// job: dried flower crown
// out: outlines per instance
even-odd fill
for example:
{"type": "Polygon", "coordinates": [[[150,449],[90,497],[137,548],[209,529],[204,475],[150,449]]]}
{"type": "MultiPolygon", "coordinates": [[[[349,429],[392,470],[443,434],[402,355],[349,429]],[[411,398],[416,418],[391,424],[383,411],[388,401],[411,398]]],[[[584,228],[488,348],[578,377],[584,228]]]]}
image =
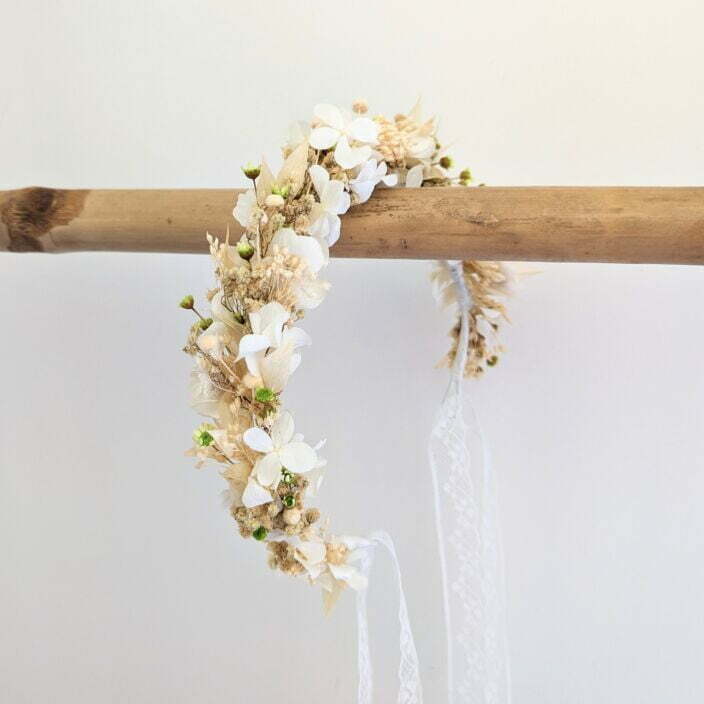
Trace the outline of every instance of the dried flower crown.
{"type": "MultiPolygon", "coordinates": [[[[192,296],[185,296],[180,305],[199,316],[189,333],[185,351],[196,360],[190,379],[192,407],[210,420],[196,429],[190,454],[197,457],[199,466],[208,459],[220,465],[227,484],[226,502],[242,536],[267,543],[270,566],[290,575],[303,575],[321,588],[328,607],[345,587],[362,588],[367,580],[354,566],[367,542],[364,538],[331,535],[321,524],[319,510],[305,505],[320,487],[325,463],[319,453],[323,443],[311,445],[295,432],[293,416],[281,406],[281,394],[301,360],[300,348],[310,344],[310,338],[296,323],[323,300],[331,286],[318,275],[328,262],[329,248],[340,238],[341,216],[351,207],[368,200],[376,187],[470,186],[471,173],[466,169],[451,178],[452,161],[437,140],[435,119],[422,120],[418,103],[408,114],[369,117],[366,102],[357,100],[349,114],[329,104],[316,105],[311,123],[294,123],[283,151],[284,164],[276,176],[265,163],[242,168],[253,187],[238,197],[233,213],[245,232],[235,245],[208,236],[218,285],[208,293],[210,317],[198,313],[192,296]]],[[[497,319],[505,313],[500,300],[510,282],[508,271],[498,262],[463,262],[464,277],[473,299],[466,374],[475,377],[498,360],[497,319]]],[[[447,267],[440,265],[433,276],[439,298],[447,304],[454,300],[447,267]]],[[[458,326],[451,331],[455,341],[444,362],[452,363],[458,342],[458,326]]]]}

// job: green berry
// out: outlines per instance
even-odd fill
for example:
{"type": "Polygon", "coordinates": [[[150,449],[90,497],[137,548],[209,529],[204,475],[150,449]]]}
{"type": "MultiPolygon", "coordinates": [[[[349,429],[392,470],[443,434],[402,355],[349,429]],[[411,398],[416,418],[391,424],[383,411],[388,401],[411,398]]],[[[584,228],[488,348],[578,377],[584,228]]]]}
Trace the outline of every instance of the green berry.
{"type": "Polygon", "coordinates": [[[269,403],[274,400],[276,395],[271,389],[264,387],[258,388],[255,392],[255,398],[258,402],[265,403],[269,403]]]}
{"type": "Polygon", "coordinates": [[[267,529],[262,526],[260,526],[254,530],[252,534],[255,539],[259,541],[263,541],[267,537],[268,533],[267,529]]]}
{"type": "Polygon", "coordinates": [[[452,167],[454,162],[453,161],[451,157],[446,155],[446,156],[441,157],[439,161],[440,166],[445,169],[448,169],[452,167]]]}
{"type": "Polygon", "coordinates": [[[237,251],[240,257],[245,260],[250,260],[254,254],[255,250],[251,243],[243,238],[243,239],[238,242],[237,247],[237,251]]]}
{"type": "Polygon", "coordinates": [[[473,180],[472,179],[472,175],[470,170],[468,169],[464,169],[460,172],[459,176],[460,180],[469,181],[473,180]]]}
{"type": "Polygon", "coordinates": [[[495,355],[487,359],[487,365],[491,367],[495,366],[498,362],[498,356],[495,355]]]}
{"type": "Polygon", "coordinates": [[[283,497],[283,501],[284,505],[288,508],[292,508],[296,504],[295,497],[290,494],[283,497]]]}

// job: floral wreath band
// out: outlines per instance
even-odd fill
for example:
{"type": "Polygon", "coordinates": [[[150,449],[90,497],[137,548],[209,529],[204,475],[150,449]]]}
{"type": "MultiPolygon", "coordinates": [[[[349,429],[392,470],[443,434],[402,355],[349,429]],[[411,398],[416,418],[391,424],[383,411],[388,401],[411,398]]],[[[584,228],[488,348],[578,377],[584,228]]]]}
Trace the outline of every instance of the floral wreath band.
{"type": "MultiPolygon", "coordinates": [[[[327,104],[316,105],[311,123],[297,122],[290,128],[282,167],[275,176],[265,163],[243,167],[253,187],[238,197],[233,214],[245,232],[235,244],[207,236],[215,263],[216,287],[207,293],[211,313],[206,317],[197,310],[192,296],[186,296],[179,305],[196,313],[184,350],[196,360],[190,382],[192,408],[209,419],[194,431],[190,452],[201,465],[209,459],[217,463],[227,484],[225,500],[242,536],[266,543],[270,566],[289,575],[302,576],[321,588],[328,608],[345,587],[361,590],[366,584],[365,569],[360,569],[368,539],[329,533],[317,509],[306,505],[320,487],[326,462],[319,453],[324,443],[310,444],[295,429],[293,417],[282,405],[282,394],[290,377],[301,362],[301,349],[312,342],[297,322],[323,301],[331,286],[319,276],[329,260],[329,249],[340,238],[342,214],[371,197],[376,187],[470,186],[473,178],[466,168],[453,177],[453,161],[437,140],[435,119],[421,120],[419,103],[407,114],[369,117],[365,101],[355,101],[351,114],[327,104]]],[[[437,295],[443,304],[458,304],[453,277],[459,271],[472,302],[465,312],[470,326],[463,337],[459,320],[451,332],[454,343],[443,362],[447,367],[457,363],[460,351],[464,375],[475,377],[496,364],[501,350],[496,339],[500,317],[506,317],[502,301],[512,281],[508,269],[500,263],[467,261],[451,266],[441,262],[433,274],[437,295]]]]}

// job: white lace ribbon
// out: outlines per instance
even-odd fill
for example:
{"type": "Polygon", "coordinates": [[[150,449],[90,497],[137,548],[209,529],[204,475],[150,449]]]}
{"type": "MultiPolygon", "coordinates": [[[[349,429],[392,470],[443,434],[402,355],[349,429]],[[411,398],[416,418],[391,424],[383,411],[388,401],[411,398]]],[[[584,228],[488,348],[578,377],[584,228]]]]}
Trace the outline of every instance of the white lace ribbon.
{"type": "Polygon", "coordinates": [[[447,643],[448,704],[509,704],[511,698],[506,633],[503,559],[497,513],[497,499],[489,457],[474,410],[470,408],[469,419],[464,419],[462,390],[469,335],[469,313],[472,303],[463,275],[461,262],[447,262],[457,293],[460,318],[460,336],[450,381],[436,419],[429,443],[429,460],[433,478],[437,531],[442,574],[443,596],[447,643]]]}
{"type": "MultiPolygon", "coordinates": [[[[377,532],[369,536],[369,547],[364,553],[359,569],[365,576],[369,575],[373,560],[375,546],[382,546],[386,549],[393,563],[399,594],[400,654],[398,704],[422,704],[422,690],[418,658],[408,613],[400,568],[393,541],[386,532],[377,532]]],[[[359,677],[358,704],[373,704],[373,671],[369,641],[367,610],[367,588],[357,591],[358,653],[359,677]]]]}
{"type": "MultiPolygon", "coordinates": [[[[441,567],[447,644],[448,704],[511,704],[510,675],[507,647],[503,561],[497,511],[497,499],[489,457],[474,410],[470,406],[469,420],[464,419],[462,393],[469,335],[469,312],[472,302],[462,274],[462,262],[447,262],[457,294],[460,318],[460,336],[449,384],[436,418],[429,442],[429,459],[433,479],[435,508],[441,567]]],[[[359,568],[366,577],[370,573],[375,545],[385,546],[394,564],[399,594],[400,655],[398,704],[422,704],[422,692],[417,654],[409,619],[399,564],[392,540],[385,532],[372,534],[359,568]]],[[[367,589],[357,592],[358,650],[359,679],[358,704],[373,704],[373,670],[370,651],[367,612],[367,589]]]]}

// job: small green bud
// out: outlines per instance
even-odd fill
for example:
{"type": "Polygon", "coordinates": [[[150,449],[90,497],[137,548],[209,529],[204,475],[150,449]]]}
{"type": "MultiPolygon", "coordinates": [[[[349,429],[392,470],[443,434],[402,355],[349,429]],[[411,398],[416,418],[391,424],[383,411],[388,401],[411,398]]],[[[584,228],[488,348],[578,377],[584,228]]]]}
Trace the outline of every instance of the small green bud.
{"type": "Polygon", "coordinates": [[[283,467],[282,472],[282,478],[283,482],[290,485],[290,484],[294,483],[294,479],[293,474],[289,471],[283,467]]]}
{"type": "Polygon", "coordinates": [[[241,258],[247,261],[251,259],[253,255],[255,250],[251,243],[243,237],[237,244],[237,252],[241,258]]]}
{"type": "Polygon", "coordinates": [[[499,357],[495,355],[487,359],[487,365],[491,367],[495,366],[498,362],[499,357]]]}
{"type": "Polygon", "coordinates": [[[194,442],[201,447],[209,447],[214,441],[213,435],[209,432],[214,426],[207,424],[201,424],[193,433],[194,442]]]}
{"type": "Polygon", "coordinates": [[[288,508],[292,508],[296,504],[295,497],[290,494],[283,497],[283,501],[284,505],[288,508]]]}
{"type": "Polygon", "coordinates": [[[255,399],[262,403],[269,403],[275,399],[275,393],[271,389],[264,387],[258,388],[255,392],[255,399]]]}
{"type": "Polygon", "coordinates": [[[203,330],[207,330],[213,322],[213,318],[203,318],[205,319],[201,319],[199,323],[199,327],[203,330]]]}
{"type": "Polygon", "coordinates": [[[281,196],[282,198],[287,199],[290,193],[290,187],[288,184],[284,186],[272,185],[272,194],[281,196]]]}
{"type": "Polygon", "coordinates": [[[451,168],[453,165],[453,160],[450,156],[444,155],[439,161],[439,163],[442,168],[447,169],[451,168]]]}
{"type": "Polygon", "coordinates": [[[268,533],[267,529],[262,526],[260,526],[254,530],[252,534],[255,539],[259,541],[263,541],[267,537],[268,533]]]}
{"type": "Polygon", "coordinates": [[[460,179],[466,181],[471,181],[472,179],[472,175],[470,170],[468,169],[464,169],[460,172],[459,177],[460,179]]]}
{"type": "Polygon", "coordinates": [[[193,309],[194,305],[194,297],[191,295],[187,295],[181,300],[179,304],[181,308],[186,309],[193,309]]]}
{"type": "Polygon", "coordinates": [[[241,168],[248,179],[254,180],[260,175],[261,171],[261,165],[255,165],[250,162],[241,168]]]}

